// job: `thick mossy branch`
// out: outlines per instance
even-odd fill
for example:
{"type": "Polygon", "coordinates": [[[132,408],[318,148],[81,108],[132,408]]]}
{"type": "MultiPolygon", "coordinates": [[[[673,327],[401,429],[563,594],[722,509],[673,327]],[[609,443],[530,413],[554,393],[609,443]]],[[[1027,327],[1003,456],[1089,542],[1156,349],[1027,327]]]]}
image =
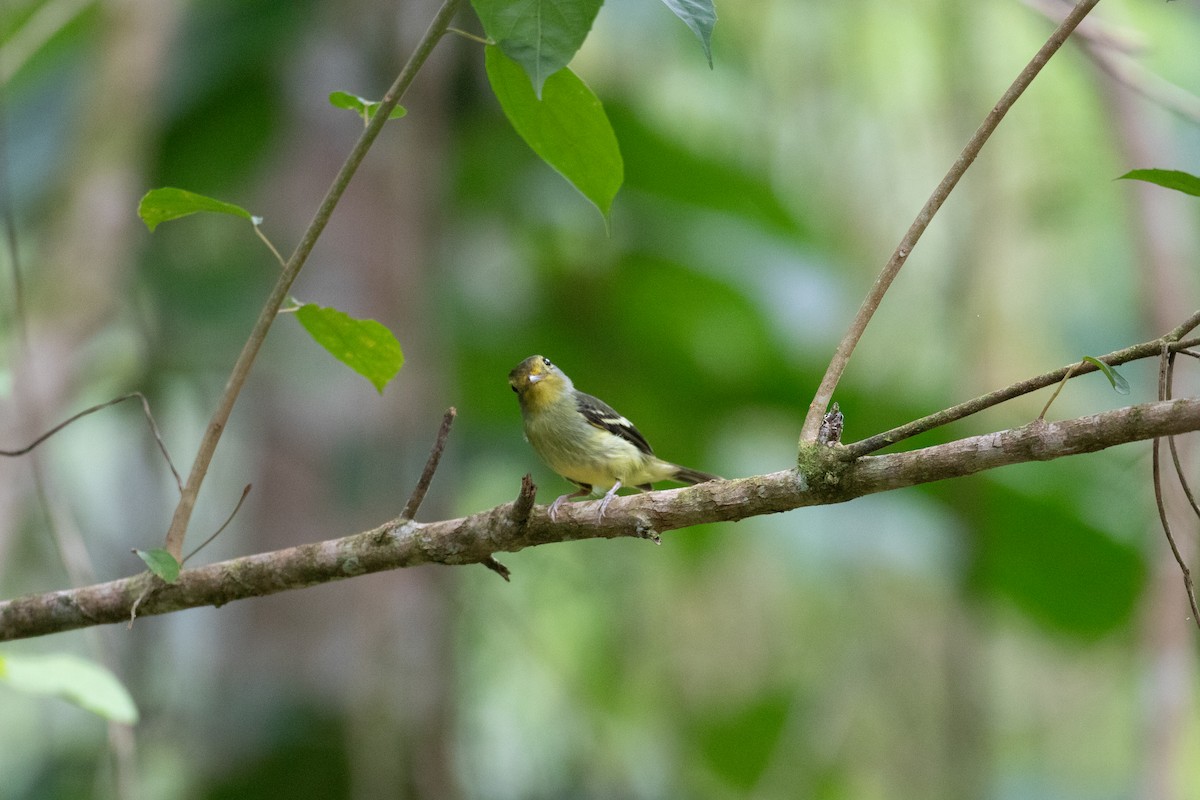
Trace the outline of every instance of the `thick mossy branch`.
{"type": "Polygon", "coordinates": [[[0,640],[18,639],[89,626],[127,621],[136,602],[139,617],[260,596],[380,571],[425,564],[494,564],[494,553],[518,551],[536,545],[593,538],[644,537],[647,530],[661,533],[703,523],[732,521],[814,505],[842,502],[869,494],[970,474],[1010,464],[1045,460],[1097,451],[1114,445],[1200,430],[1200,399],[1181,399],[1139,405],[1061,422],[1041,422],[909,452],[845,460],[839,447],[805,447],[799,468],[739,479],[616,498],[600,521],[596,502],[569,503],[560,510],[558,523],[550,521],[543,506],[528,509],[528,492],[515,501],[463,518],[422,524],[402,519],[354,535],[184,570],[175,584],[164,584],[145,574],[91,586],[22,597],[0,603],[0,640]]]}

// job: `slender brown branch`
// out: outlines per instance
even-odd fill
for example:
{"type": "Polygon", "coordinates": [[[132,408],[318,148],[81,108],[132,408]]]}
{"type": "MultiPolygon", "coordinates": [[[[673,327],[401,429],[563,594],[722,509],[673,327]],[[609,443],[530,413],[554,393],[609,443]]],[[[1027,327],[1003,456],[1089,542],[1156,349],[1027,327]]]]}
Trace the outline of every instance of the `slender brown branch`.
{"type": "Polygon", "coordinates": [[[1169,451],[1171,455],[1174,469],[1187,499],[1195,515],[1200,519],[1200,507],[1187,479],[1183,470],[1174,435],[1167,438],[1169,451]]]}
{"type": "Polygon", "coordinates": [[[1180,569],[1185,590],[1196,626],[1200,627],[1200,610],[1198,606],[1192,577],[1189,569],[1175,542],[1168,519],[1162,490],[1160,468],[1160,439],[1156,438],[1153,442],[1152,464],[1155,499],[1161,525],[1172,553],[1180,569]]]}
{"type": "Polygon", "coordinates": [[[23,447],[10,450],[0,448],[0,456],[18,457],[27,454],[56,433],[80,418],[135,396],[135,394],[127,394],[88,408],[70,417],[35,439],[29,444],[23,447]]]}
{"type": "MultiPolygon", "coordinates": [[[[1161,445],[1161,437],[1154,437],[1152,447],[1152,478],[1157,510],[1163,531],[1173,555],[1180,569],[1185,590],[1192,611],[1194,623],[1200,628],[1200,608],[1198,608],[1194,585],[1190,570],[1177,545],[1171,529],[1165,505],[1161,476],[1160,457],[1161,445]]],[[[1161,352],[1159,375],[1159,400],[1166,400],[1170,393],[1170,354],[1165,342],[1161,352]]]]}
{"type": "Polygon", "coordinates": [[[165,547],[176,559],[180,557],[190,518],[216,448],[251,368],[271,326],[288,294],[289,289],[306,261],[350,181],[393,110],[438,42],[445,33],[463,0],[445,0],[397,78],[381,100],[378,111],[355,144],[274,286],[237,360],[205,432],[166,537],[165,547]]]}
{"type": "MultiPolygon", "coordinates": [[[[1069,371],[1076,378],[1099,370],[1095,365],[1085,362],[1068,365],[1047,373],[1033,377],[848,445],[841,452],[843,457],[850,459],[861,457],[903,440],[956,421],[1017,397],[1039,390],[1060,381],[1069,371]]],[[[1096,359],[1111,366],[1116,366],[1136,360],[1157,356],[1161,349],[1163,341],[1171,341],[1170,349],[1174,351],[1200,344],[1200,338],[1186,340],[1181,342],[1170,340],[1172,333],[1167,336],[1112,352],[1096,359]]]]}
{"type": "Polygon", "coordinates": [[[927,201],[902,239],[868,293],[847,332],[838,346],[809,408],[800,436],[801,444],[815,441],[823,418],[838,383],[858,342],[888,289],[933,218],[1008,111],[1075,28],[1100,0],[1080,0],[1003,95],[986,117],[927,201]]]}
{"type": "Polygon", "coordinates": [[[410,520],[414,518],[427,492],[444,450],[449,433],[457,413],[456,407],[450,407],[445,413],[437,436],[421,476],[401,515],[401,519],[410,520]]]}
{"type": "Polygon", "coordinates": [[[247,484],[234,508],[226,519],[218,528],[215,532],[180,561],[181,566],[184,564],[213,541],[223,532],[236,516],[249,494],[252,488],[252,484],[247,484]]]}
{"type": "MultiPolygon", "coordinates": [[[[482,564],[497,554],[550,543],[599,538],[636,537],[647,529],[664,532],[702,523],[726,522],[808,506],[843,502],[866,495],[971,474],[1002,466],[1093,452],[1120,444],[1200,430],[1200,399],[1180,399],[1139,405],[1070,420],[1037,423],[913,451],[840,462],[830,448],[813,448],[814,460],[806,468],[616,498],[599,521],[593,501],[565,505],[553,523],[543,507],[535,507],[523,526],[515,523],[512,502],[463,518],[427,523],[398,520],[355,535],[183,570],[176,583],[163,585],[143,598],[137,612],[143,617],[270,594],[379,571],[426,564],[482,564]]],[[[128,579],[0,601],[0,641],[128,620],[131,607],[145,589],[146,573],[128,579]]]]}
{"type": "MultiPolygon", "coordinates": [[[[1167,440],[1173,466],[1181,486],[1194,513],[1200,520],[1200,504],[1198,504],[1182,466],[1175,437],[1170,435],[1167,440]]],[[[1171,353],[1167,364],[1166,385],[1166,393],[1164,399],[1168,399],[1173,396],[1173,386],[1175,359],[1175,353],[1171,353]]]]}
{"type": "Polygon", "coordinates": [[[183,489],[182,480],[171,459],[161,435],[152,415],[147,398],[141,392],[134,392],[113,399],[81,411],[55,426],[24,447],[13,450],[6,450],[0,449],[0,456],[6,456],[15,457],[25,455],[58,432],[79,419],[90,414],[135,397],[140,400],[144,414],[151,432],[174,477],[181,493],[183,489]]]}
{"type": "MultiPolygon", "coordinates": [[[[1200,325],[1200,310],[1198,310],[1174,329],[1162,338],[1170,342],[1177,342],[1200,325]]],[[[1182,347],[1175,349],[1182,352],[1182,347]]]]}
{"type": "Polygon", "coordinates": [[[511,573],[508,568],[493,557],[489,556],[484,558],[481,562],[484,566],[500,575],[506,582],[511,582],[511,573]]]}

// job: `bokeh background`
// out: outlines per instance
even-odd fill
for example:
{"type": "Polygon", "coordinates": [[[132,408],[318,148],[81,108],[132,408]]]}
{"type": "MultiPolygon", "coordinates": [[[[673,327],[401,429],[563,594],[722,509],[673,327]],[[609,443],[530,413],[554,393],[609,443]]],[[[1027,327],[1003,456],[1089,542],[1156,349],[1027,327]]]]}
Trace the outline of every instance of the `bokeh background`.
{"type": "MultiPolygon", "coordinates": [[[[642,541],[577,542],[503,555],[512,584],[481,567],[411,569],[119,626],[3,645],[2,653],[72,652],[106,661],[131,690],[143,718],[130,732],[68,704],[0,689],[0,799],[67,798],[1180,798],[1200,796],[1196,629],[1155,519],[1148,443],[766,518],[669,533],[659,548],[642,541]]],[[[711,71],[695,39],[661,2],[609,0],[573,67],[602,98],[620,141],[627,172],[610,224],[520,142],[489,93],[478,43],[447,37],[364,163],[292,293],[385,324],[400,338],[408,362],[383,395],[333,360],[288,317],[275,325],[221,445],[191,528],[190,549],[226,518],[247,482],[254,488],[234,524],[196,559],[210,561],[354,533],[396,516],[412,489],[446,406],[460,413],[421,519],[468,514],[512,499],[530,470],[546,503],[567,488],[525,445],[506,372],[529,353],[543,353],[635,421],[665,458],[733,477],[791,466],[801,421],[829,354],[896,241],[988,109],[1049,33],[1056,8],[1002,0],[719,1],[711,71]]],[[[278,267],[244,223],[196,216],[147,233],[134,212],[149,188],[175,185],[247,206],[281,250],[290,251],[362,125],[325,101],[335,89],[378,98],[437,9],[433,2],[228,0],[7,0],[1,5],[4,198],[11,215],[0,301],[0,446],[18,446],[74,411],[131,390],[144,391],[182,472],[278,267]]],[[[1090,52],[1069,43],[1013,110],[921,242],[866,335],[837,394],[851,441],[1051,368],[1160,335],[1195,309],[1200,205],[1192,198],[1113,179],[1134,167],[1200,169],[1198,5],[1105,0],[1087,27],[1090,52]]],[[[132,549],[158,546],[174,509],[175,487],[134,405],[86,417],[26,458],[0,462],[0,595],[7,597],[136,573],[132,549]]],[[[1063,418],[1154,398],[1155,365],[1127,366],[1132,395],[1121,398],[1096,374],[1071,384],[1050,412],[1063,418]]],[[[918,439],[913,446],[1027,423],[1049,396],[1042,392],[918,439]]],[[[1181,515],[1176,535],[1194,555],[1197,523],[1181,515]]],[[[481,31],[468,8],[456,24],[481,31]]]]}

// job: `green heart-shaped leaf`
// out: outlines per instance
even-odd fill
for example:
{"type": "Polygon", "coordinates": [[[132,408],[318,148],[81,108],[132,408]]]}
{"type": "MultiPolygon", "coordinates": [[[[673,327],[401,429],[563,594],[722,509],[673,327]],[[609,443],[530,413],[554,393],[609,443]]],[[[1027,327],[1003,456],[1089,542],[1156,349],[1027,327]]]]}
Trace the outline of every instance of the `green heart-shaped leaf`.
{"type": "Polygon", "coordinates": [[[149,191],[141,200],[138,207],[138,215],[152,232],[160,223],[200,212],[210,212],[227,214],[243,218],[254,222],[254,217],[246,210],[236,205],[178,188],[166,187],[149,191]]]}
{"type": "Polygon", "coordinates": [[[601,0],[471,0],[489,38],[510,58],[520,64],[532,84],[535,95],[540,96],[546,80],[569,63],[585,39],[602,4],[601,0]]]}
{"type": "Polygon", "coordinates": [[[567,68],[561,69],[547,79],[540,100],[535,94],[520,66],[494,45],[486,48],[486,69],[492,89],[515,130],[542,159],[566,178],[608,218],[612,202],[623,181],[624,168],[616,136],[600,102],[583,81],[567,68]]]}
{"type": "Polygon", "coordinates": [[[375,320],[354,318],[334,308],[324,308],[314,304],[304,304],[296,312],[299,321],[315,341],[352,369],[365,377],[382,393],[384,388],[397,374],[404,362],[401,346],[389,329],[375,320]]]}

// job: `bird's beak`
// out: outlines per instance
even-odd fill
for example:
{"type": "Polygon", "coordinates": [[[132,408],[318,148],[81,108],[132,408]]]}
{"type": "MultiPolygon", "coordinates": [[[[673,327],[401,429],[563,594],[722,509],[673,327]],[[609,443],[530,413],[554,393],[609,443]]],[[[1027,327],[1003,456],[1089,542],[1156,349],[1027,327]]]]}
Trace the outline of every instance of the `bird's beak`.
{"type": "Polygon", "coordinates": [[[533,384],[543,379],[546,376],[543,374],[530,374],[527,378],[528,384],[533,384]]]}

